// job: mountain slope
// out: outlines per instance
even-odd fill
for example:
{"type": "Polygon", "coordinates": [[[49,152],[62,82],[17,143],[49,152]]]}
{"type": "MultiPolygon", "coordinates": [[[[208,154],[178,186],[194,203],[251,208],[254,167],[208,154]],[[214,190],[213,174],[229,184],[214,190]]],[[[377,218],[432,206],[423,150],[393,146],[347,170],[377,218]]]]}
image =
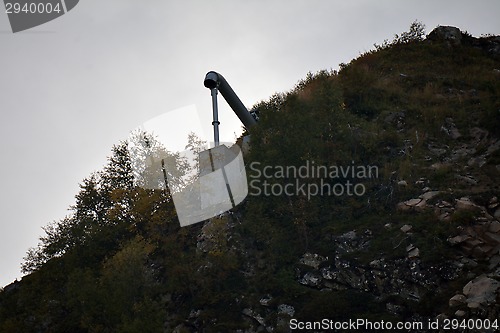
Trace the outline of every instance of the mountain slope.
{"type": "Polygon", "coordinates": [[[438,27],[424,39],[422,26],[415,22],[409,31],[331,72],[325,71],[310,75],[289,92],[277,94],[255,106],[261,121],[251,132],[251,151],[245,155],[250,194],[244,203],[229,213],[196,225],[180,229],[169,191],[139,189],[134,184],[126,141],[115,146],[106,168],[84,180],[71,216],[47,227],[39,247],[29,251],[24,267],[28,274],[20,281],[7,286],[0,294],[0,332],[245,332],[270,331],[287,333],[293,320],[319,321],[325,318],[337,321],[362,318],[373,321],[415,321],[425,323],[436,318],[477,318],[495,320],[499,317],[500,277],[500,188],[500,37],[475,38],[452,27],[438,27]]]}

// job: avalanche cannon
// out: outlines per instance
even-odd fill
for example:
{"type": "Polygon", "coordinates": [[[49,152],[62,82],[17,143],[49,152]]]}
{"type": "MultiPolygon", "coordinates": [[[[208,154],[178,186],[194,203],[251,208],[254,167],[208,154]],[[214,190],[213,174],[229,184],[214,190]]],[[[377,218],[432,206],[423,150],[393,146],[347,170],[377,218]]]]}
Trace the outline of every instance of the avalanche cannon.
{"type": "Polygon", "coordinates": [[[213,110],[214,141],[215,146],[219,146],[219,131],[218,127],[220,123],[218,120],[217,92],[220,91],[225,100],[235,113],[246,128],[249,128],[256,124],[255,113],[249,112],[222,75],[213,71],[211,71],[206,74],[204,82],[204,86],[211,90],[213,110]]]}
{"type": "Polygon", "coordinates": [[[219,91],[247,129],[256,124],[256,112],[249,112],[222,75],[212,71],[206,74],[204,85],[211,90],[213,111],[214,147],[199,153],[198,164],[199,173],[197,180],[180,192],[172,194],[181,226],[185,226],[205,220],[221,214],[233,208],[245,199],[248,193],[247,178],[242,153],[238,145],[234,144],[230,147],[219,143],[219,127],[217,97],[219,91]]]}

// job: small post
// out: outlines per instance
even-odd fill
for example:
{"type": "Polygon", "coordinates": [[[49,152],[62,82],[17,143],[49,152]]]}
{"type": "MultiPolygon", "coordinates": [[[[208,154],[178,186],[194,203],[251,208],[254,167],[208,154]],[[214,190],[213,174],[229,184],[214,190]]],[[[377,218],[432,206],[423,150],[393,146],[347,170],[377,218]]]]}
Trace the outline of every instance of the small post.
{"type": "Polygon", "coordinates": [[[211,89],[212,102],[213,110],[213,120],[212,124],[214,128],[214,145],[216,148],[219,144],[219,127],[220,123],[218,120],[218,111],[217,98],[218,90],[217,92],[217,87],[215,87],[211,89]]]}

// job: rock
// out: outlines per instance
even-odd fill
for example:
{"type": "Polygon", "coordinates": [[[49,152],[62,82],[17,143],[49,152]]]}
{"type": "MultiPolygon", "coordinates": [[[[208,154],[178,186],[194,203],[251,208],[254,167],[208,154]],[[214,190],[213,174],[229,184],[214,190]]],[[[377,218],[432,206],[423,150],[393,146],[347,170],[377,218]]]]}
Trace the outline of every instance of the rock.
{"type": "Polygon", "coordinates": [[[475,144],[477,145],[481,143],[481,142],[486,143],[489,133],[487,130],[479,128],[480,127],[472,127],[469,132],[471,137],[472,137],[475,144]]]}
{"type": "Polygon", "coordinates": [[[452,245],[454,245],[462,243],[470,238],[470,236],[466,235],[459,235],[448,239],[448,242],[452,245]]]}
{"type": "Polygon", "coordinates": [[[192,319],[194,318],[198,318],[200,316],[201,312],[201,310],[192,310],[189,315],[188,318],[192,319]]]}
{"type": "Polygon", "coordinates": [[[246,316],[253,319],[258,322],[258,323],[264,327],[265,327],[265,322],[262,316],[261,316],[250,308],[246,308],[242,310],[242,313],[246,316]]]}
{"type": "Polygon", "coordinates": [[[478,182],[474,177],[467,175],[468,176],[456,175],[455,178],[466,184],[473,185],[477,185],[478,183],[478,182]]]}
{"type": "Polygon", "coordinates": [[[440,208],[444,208],[445,207],[450,208],[454,206],[450,203],[446,201],[442,200],[439,205],[440,208]]]}
{"type": "MultiPolygon", "coordinates": [[[[243,137],[241,145],[241,150],[244,156],[245,156],[250,152],[251,144],[251,135],[247,135],[243,137]]],[[[259,117],[257,116],[256,116],[257,118],[259,117]]]]}
{"type": "Polygon", "coordinates": [[[495,209],[500,206],[500,203],[496,202],[495,203],[491,203],[488,205],[488,209],[495,209]]]}
{"type": "Polygon", "coordinates": [[[463,257],[460,261],[463,265],[471,269],[472,269],[478,266],[478,264],[476,260],[469,258],[463,257]]]}
{"type": "Polygon", "coordinates": [[[500,269],[500,254],[498,254],[491,257],[489,263],[490,261],[489,269],[491,270],[497,267],[499,267],[500,269]]]}
{"type": "Polygon", "coordinates": [[[478,309],[481,307],[481,304],[477,302],[471,302],[467,303],[467,305],[468,308],[473,310],[478,309]]]}
{"type": "Polygon", "coordinates": [[[500,140],[497,141],[489,146],[485,154],[488,156],[492,154],[498,150],[500,149],[500,140]]]}
{"type": "MultiPolygon", "coordinates": [[[[438,157],[443,155],[446,154],[447,150],[443,148],[439,148],[431,146],[429,146],[428,149],[432,154],[437,156],[438,157]]],[[[446,166],[446,164],[438,163],[436,163],[430,166],[434,169],[439,169],[443,166],[446,166]]]]}
{"type": "Polygon", "coordinates": [[[279,314],[283,314],[287,315],[291,317],[293,317],[295,313],[295,311],[294,307],[286,304],[280,304],[278,307],[278,312],[279,314]]]}
{"type": "Polygon", "coordinates": [[[313,268],[318,269],[321,263],[327,260],[328,259],[317,254],[305,253],[300,260],[300,263],[313,268]]]}
{"type": "Polygon", "coordinates": [[[220,246],[218,240],[222,235],[226,236],[228,228],[228,223],[221,223],[221,220],[214,218],[207,221],[203,226],[200,233],[197,237],[197,249],[202,252],[207,253],[213,251],[218,250],[220,246]]]}
{"type": "Polygon", "coordinates": [[[405,186],[405,188],[408,184],[405,180],[401,180],[400,182],[399,180],[397,184],[400,186],[405,186]]]}
{"type": "Polygon", "coordinates": [[[467,297],[466,301],[469,307],[476,307],[476,304],[483,305],[491,304],[495,302],[497,296],[496,293],[500,286],[500,282],[485,276],[480,276],[466,284],[463,289],[463,294],[467,297]]]}
{"type": "Polygon", "coordinates": [[[468,197],[463,197],[459,199],[456,199],[456,204],[455,206],[457,210],[474,210],[478,208],[478,206],[473,203],[468,197]]]}
{"type": "Polygon", "coordinates": [[[436,41],[444,41],[452,45],[460,45],[462,40],[462,34],[459,28],[450,26],[438,26],[427,36],[427,40],[436,41]]]}
{"type": "Polygon", "coordinates": [[[337,272],[336,271],[332,271],[330,266],[328,267],[323,267],[321,270],[321,274],[323,278],[323,279],[330,280],[335,280],[337,276],[337,272]]]}
{"type": "Polygon", "coordinates": [[[454,295],[449,301],[449,306],[451,307],[455,307],[463,305],[466,303],[466,298],[465,296],[461,294],[456,294],[458,295],[454,295]]]}
{"type": "Polygon", "coordinates": [[[405,202],[401,202],[396,205],[396,210],[404,212],[409,211],[413,208],[411,207],[406,205],[405,202]]]}
{"type": "Polygon", "coordinates": [[[369,265],[374,268],[383,269],[387,266],[386,265],[383,259],[377,259],[370,262],[369,265]]]}
{"type": "Polygon", "coordinates": [[[406,225],[403,225],[400,229],[402,232],[407,233],[412,230],[412,226],[410,225],[404,224],[406,225]]]}
{"type": "Polygon", "coordinates": [[[262,306],[269,306],[271,301],[272,301],[272,297],[270,295],[266,295],[266,296],[261,298],[259,302],[262,306]]]}
{"type": "Polygon", "coordinates": [[[457,139],[461,137],[463,135],[461,135],[452,118],[446,118],[445,120],[445,124],[442,125],[441,130],[443,131],[453,139],[457,139]]]}
{"type": "Polygon", "coordinates": [[[405,201],[406,202],[401,202],[397,204],[396,209],[402,211],[418,210],[422,210],[427,207],[426,206],[426,201],[420,198],[416,198],[405,201]]]}
{"type": "Polygon", "coordinates": [[[412,244],[406,248],[407,254],[409,259],[415,259],[419,257],[419,249],[415,246],[412,244]]]}
{"type": "Polygon", "coordinates": [[[490,243],[490,244],[495,245],[495,246],[500,244],[500,234],[487,231],[482,236],[482,238],[490,243]]]}
{"type": "Polygon", "coordinates": [[[465,145],[453,151],[452,154],[451,158],[453,161],[457,161],[463,158],[465,158],[476,153],[476,149],[474,147],[470,148],[467,146],[465,145]]]}
{"type": "Polygon", "coordinates": [[[419,196],[419,198],[420,198],[427,201],[433,198],[441,193],[440,191],[429,191],[419,196]]]}
{"type": "Polygon", "coordinates": [[[426,200],[423,200],[415,206],[415,209],[419,211],[423,211],[424,210],[428,207],[427,204],[426,200]]]}
{"type": "Polygon", "coordinates": [[[420,256],[419,249],[417,248],[416,248],[412,249],[412,250],[408,252],[408,258],[411,259],[415,259],[419,257],[420,256]]]}
{"type": "Polygon", "coordinates": [[[342,253],[349,253],[361,250],[365,248],[369,245],[371,237],[371,231],[367,229],[363,232],[358,233],[354,230],[345,233],[339,236],[333,238],[334,244],[335,242],[337,252],[342,253]]]}
{"type": "Polygon", "coordinates": [[[500,222],[498,221],[495,221],[491,222],[489,227],[489,231],[493,233],[500,233],[500,222]]]}
{"type": "Polygon", "coordinates": [[[387,303],[386,306],[387,311],[391,313],[396,315],[400,315],[400,314],[404,313],[405,307],[403,306],[390,303],[387,303]]]}
{"type": "Polygon", "coordinates": [[[441,221],[447,221],[451,219],[451,217],[450,213],[446,212],[445,212],[441,214],[439,214],[438,219],[441,221]]]}
{"type": "Polygon", "coordinates": [[[423,199],[417,198],[413,199],[411,199],[405,202],[406,205],[411,207],[414,206],[418,205],[422,200],[423,199]]]}
{"type": "Polygon", "coordinates": [[[417,180],[419,181],[415,181],[415,185],[418,186],[423,187],[421,186],[425,186],[425,180],[417,180]]]}
{"type": "Polygon", "coordinates": [[[471,251],[478,246],[483,244],[484,243],[480,240],[475,238],[471,238],[466,240],[462,248],[468,252],[472,252],[471,251]]]}
{"type": "Polygon", "coordinates": [[[340,238],[344,239],[345,240],[351,240],[349,241],[355,240],[357,236],[355,231],[354,230],[352,231],[347,232],[340,236],[340,238]]]}
{"type": "Polygon", "coordinates": [[[488,245],[481,245],[479,246],[474,248],[473,251],[473,255],[477,258],[481,259],[488,258],[489,256],[489,254],[493,249],[494,248],[488,245]]]}
{"type": "Polygon", "coordinates": [[[174,333],[178,333],[189,332],[190,330],[187,326],[181,323],[177,326],[176,326],[172,332],[174,333]]]}
{"type": "Polygon", "coordinates": [[[477,166],[480,168],[484,166],[487,162],[486,158],[483,156],[479,156],[481,157],[473,157],[469,160],[467,164],[471,167],[476,166],[477,166]]]}
{"type": "Polygon", "coordinates": [[[466,314],[466,312],[462,310],[458,310],[455,312],[455,316],[460,318],[465,316],[466,314]]]}
{"type": "Polygon", "coordinates": [[[309,272],[305,274],[299,282],[300,284],[312,287],[316,287],[320,286],[322,279],[323,278],[316,273],[314,272],[309,272]]]}

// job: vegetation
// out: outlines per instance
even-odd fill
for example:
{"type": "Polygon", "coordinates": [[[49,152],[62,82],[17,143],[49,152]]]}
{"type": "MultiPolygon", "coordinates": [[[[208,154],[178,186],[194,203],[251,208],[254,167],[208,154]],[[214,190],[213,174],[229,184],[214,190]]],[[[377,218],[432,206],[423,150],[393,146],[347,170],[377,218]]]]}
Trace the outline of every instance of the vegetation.
{"type": "MultiPolygon", "coordinates": [[[[22,267],[27,276],[0,293],[0,332],[154,332],[171,331],[179,325],[191,331],[224,332],[246,327],[241,318],[242,309],[254,307],[264,295],[271,294],[275,304],[285,302],[295,307],[297,317],[307,319],[329,318],[339,320],[358,317],[378,319],[401,319],[410,314],[388,314],[385,306],[375,300],[375,296],[352,290],[324,293],[297,283],[297,261],[305,252],[330,254],[329,264],[337,250],[331,239],[351,230],[370,230],[373,239],[368,248],[351,253],[350,257],[365,265],[379,257],[402,258],[406,245],[415,244],[421,249],[423,262],[435,263],[454,257],[454,251],[445,240],[460,225],[467,225],[473,217],[470,212],[456,213],[447,225],[431,214],[395,213],[395,204],[422,192],[415,183],[423,177],[439,190],[457,185],[451,164],[437,171],[429,167],[439,159],[429,159],[429,145],[446,145],[453,139],[441,129],[449,117],[465,137],[473,126],[496,132],[500,126],[500,87],[498,83],[498,59],[477,48],[466,45],[450,46],[443,42],[430,42],[424,39],[424,25],[415,21],[407,31],[340,67],[340,71],[322,71],[308,75],[289,92],[277,94],[255,106],[261,119],[252,131],[251,152],[245,156],[245,163],[259,162],[263,165],[301,166],[309,160],[321,165],[376,165],[379,169],[378,178],[362,180],[366,190],[363,196],[250,196],[228,216],[212,219],[202,232],[211,234],[214,247],[204,252],[197,247],[203,224],[180,228],[169,189],[144,189],[135,185],[127,141],[116,144],[104,169],[83,180],[71,215],[46,227],[38,247],[29,250],[22,267]],[[419,232],[405,239],[398,230],[408,222],[419,232]],[[406,187],[396,185],[401,180],[408,182],[406,187]]],[[[429,296],[419,304],[409,303],[411,313],[432,314],[431,304],[441,301],[438,293],[429,296]]],[[[500,161],[498,153],[487,158],[485,170],[489,170],[500,161]]],[[[357,181],[348,174],[334,181],[357,181]]],[[[276,177],[271,182],[282,183],[290,180],[276,177]]],[[[308,179],[307,183],[319,185],[320,179],[308,179]]],[[[396,295],[394,303],[404,303],[396,295]]]]}

